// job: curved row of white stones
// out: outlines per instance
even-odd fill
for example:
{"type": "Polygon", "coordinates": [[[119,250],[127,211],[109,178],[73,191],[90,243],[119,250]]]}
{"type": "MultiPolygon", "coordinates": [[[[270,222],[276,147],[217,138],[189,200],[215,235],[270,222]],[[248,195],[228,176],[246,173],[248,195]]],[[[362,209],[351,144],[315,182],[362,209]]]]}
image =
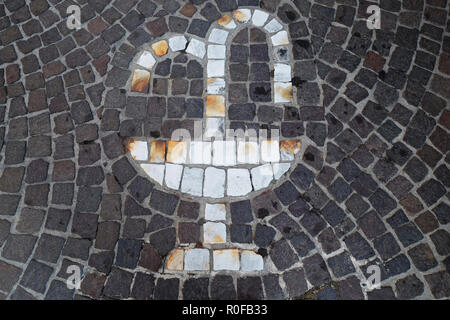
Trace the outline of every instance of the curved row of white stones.
{"type": "Polygon", "coordinates": [[[162,140],[153,140],[150,144],[150,154],[148,149],[149,142],[140,140],[129,144],[130,154],[139,164],[149,177],[170,189],[177,190],[195,196],[202,196],[214,198],[221,198],[225,196],[225,182],[227,187],[226,196],[243,196],[253,191],[257,191],[269,186],[273,179],[277,180],[288,171],[295,156],[300,150],[301,142],[294,139],[297,144],[296,148],[291,152],[279,147],[279,141],[273,140],[261,141],[261,157],[259,157],[259,144],[255,142],[241,142],[217,140],[213,142],[199,141],[168,141],[167,156],[165,152],[166,148],[166,142],[162,140]],[[226,170],[218,167],[234,166],[254,163],[254,168],[230,168],[226,170]],[[190,167],[185,164],[200,165],[209,165],[205,168],[190,167]],[[247,146],[251,143],[255,152],[249,154],[247,146]],[[155,146],[163,144],[159,151],[155,146]]]}

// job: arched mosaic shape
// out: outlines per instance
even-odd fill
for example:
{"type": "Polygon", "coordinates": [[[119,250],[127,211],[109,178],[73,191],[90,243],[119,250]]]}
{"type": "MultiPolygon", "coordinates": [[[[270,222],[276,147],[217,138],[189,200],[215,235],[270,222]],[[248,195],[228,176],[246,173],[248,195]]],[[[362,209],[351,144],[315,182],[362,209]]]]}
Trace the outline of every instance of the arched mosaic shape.
{"type": "MultiPolygon", "coordinates": [[[[264,82],[257,82],[250,84],[250,89],[255,95],[253,101],[283,105],[288,103],[297,104],[297,99],[293,94],[293,66],[291,54],[292,48],[287,29],[279,20],[263,10],[240,9],[225,15],[211,26],[206,42],[193,37],[172,34],[165,39],[153,42],[137,54],[133,62],[132,78],[129,82],[129,90],[134,93],[147,95],[151,85],[153,69],[167,54],[184,52],[195,58],[204,64],[206,71],[204,75],[206,93],[203,97],[205,105],[204,118],[195,122],[193,134],[185,129],[174,130],[170,139],[136,139],[129,143],[130,155],[145,173],[155,182],[169,189],[179,191],[190,196],[216,199],[245,196],[252,192],[265,190],[271,183],[280,179],[293,165],[302,148],[302,140],[280,138],[280,129],[230,129],[229,112],[256,113],[256,104],[240,103],[229,103],[229,83],[231,76],[227,72],[230,68],[229,57],[236,53],[231,53],[230,42],[243,28],[251,26],[261,30],[270,37],[268,57],[274,66],[273,76],[264,82]]],[[[266,54],[256,45],[250,49],[251,58],[266,54]]],[[[184,86],[182,80],[172,86],[184,86]]]]}

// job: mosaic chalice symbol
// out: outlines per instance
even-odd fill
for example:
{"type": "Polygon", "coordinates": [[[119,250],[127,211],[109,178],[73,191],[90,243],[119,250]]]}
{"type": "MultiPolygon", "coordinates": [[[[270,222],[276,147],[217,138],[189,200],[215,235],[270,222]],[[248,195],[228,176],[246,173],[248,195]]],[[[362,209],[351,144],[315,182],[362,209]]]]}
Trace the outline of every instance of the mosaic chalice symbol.
{"type": "MultiPolygon", "coordinates": [[[[224,16],[211,26],[207,41],[183,35],[171,35],[167,39],[156,41],[139,53],[134,61],[133,76],[130,91],[139,94],[147,94],[151,83],[153,69],[160,59],[171,53],[186,53],[198,61],[206,61],[206,76],[204,80],[204,118],[195,123],[194,136],[182,129],[173,131],[171,139],[132,140],[129,145],[130,155],[138,166],[156,183],[163,187],[189,197],[200,197],[206,199],[205,218],[208,222],[204,224],[204,244],[215,244],[224,243],[226,238],[225,224],[216,222],[225,220],[225,206],[221,203],[226,199],[246,196],[251,193],[266,189],[287,173],[296,160],[302,145],[300,140],[284,140],[279,137],[278,129],[270,132],[262,130],[230,130],[227,116],[232,107],[234,113],[239,113],[240,104],[232,104],[228,106],[227,95],[228,85],[227,72],[229,65],[229,40],[245,27],[259,28],[271,38],[268,45],[274,67],[273,82],[265,85],[254,88],[257,101],[264,102],[272,101],[281,106],[287,103],[295,103],[293,95],[291,62],[289,56],[291,49],[288,32],[278,19],[259,9],[240,9],[224,16]],[[264,96],[259,101],[258,94],[264,96]]],[[[208,270],[209,254],[206,249],[185,250],[184,265],[189,270],[208,270]]],[[[239,253],[233,249],[228,250],[214,250],[214,270],[235,270],[236,266],[229,263],[239,257],[239,253]]],[[[250,251],[241,252],[241,259],[247,254],[247,265],[262,267],[262,257],[250,251]]],[[[168,269],[177,270],[183,255],[182,249],[173,252],[168,263],[168,269]]],[[[242,259],[241,270],[246,268],[242,259]]]]}

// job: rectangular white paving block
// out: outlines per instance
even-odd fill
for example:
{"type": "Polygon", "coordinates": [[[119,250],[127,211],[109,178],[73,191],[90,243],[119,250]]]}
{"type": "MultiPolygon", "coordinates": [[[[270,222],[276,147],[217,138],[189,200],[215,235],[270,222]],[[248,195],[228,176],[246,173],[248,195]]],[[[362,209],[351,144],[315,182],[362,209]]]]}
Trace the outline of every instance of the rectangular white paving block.
{"type": "Polygon", "coordinates": [[[279,23],[277,19],[272,19],[265,27],[264,29],[268,32],[270,33],[274,33],[279,31],[282,30],[283,26],[279,23]]]}
{"type": "Polygon", "coordinates": [[[201,59],[205,56],[206,52],[206,47],[205,43],[196,39],[191,39],[188,46],[186,50],[186,52],[195,56],[201,59]]]}
{"type": "Polygon", "coordinates": [[[291,165],[290,163],[273,163],[272,166],[275,180],[277,180],[283,176],[289,169],[291,165]]]}
{"type": "Polygon", "coordinates": [[[212,143],[207,141],[193,141],[190,143],[189,154],[189,163],[192,164],[211,164],[212,154],[212,143]]]}
{"type": "Polygon", "coordinates": [[[226,47],[223,45],[210,45],[209,44],[207,53],[208,55],[208,59],[225,59],[226,57],[226,47]]]}
{"type": "Polygon", "coordinates": [[[251,19],[252,13],[251,15],[251,10],[247,9],[240,9],[233,11],[233,16],[235,20],[241,23],[245,23],[249,21],[251,19]]]}
{"type": "Polygon", "coordinates": [[[227,239],[226,238],[226,226],[224,223],[212,222],[206,222],[203,226],[203,243],[206,244],[214,244],[225,243],[227,239]]]}
{"type": "Polygon", "coordinates": [[[220,77],[224,77],[225,73],[225,60],[208,60],[207,68],[207,72],[208,78],[220,77]]]}
{"type": "Polygon", "coordinates": [[[205,219],[211,221],[217,221],[226,220],[226,209],[225,204],[212,204],[206,203],[205,210],[205,219]]]}
{"type": "Polygon", "coordinates": [[[208,94],[224,94],[226,85],[225,80],[222,78],[208,78],[207,83],[207,90],[208,94]]]}
{"type": "Polygon", "coordinates": [[[140,161],[144,161],[148,160],[148,146],[147,141],[136,141],[135,139],[135,141],[129,144],[130,153],[133,159],[140,161]]]}
{"type": "Polygon", "coordinates": [[[203,195],[204,197],[219,198],[224,197],[225,193],[225,188],[226,172],[222,169],[218,169],[214,167],[209,167],[205,169],[205,175],[203,195]]]}
{"type": "Polygon", "coordinates": [[[266,22],[269,16],[269,14],[261,10],[255,10],[255,11],[252,18],[252,22],[255,26],[262,27],[266,22]]]}
{"type": "Polygon", "coordinates": [[[280,142],[280,146],[281,160],[284,161],[292,161],[295,159],[295,155],[299,152],[300,152],[301,146],[302,145],[300,140],[284,140],[280,142]]]}
{"type": "Polygon", "coordinates": [[[238,163],[245,164],[258,164],[260,159],[259,154],[259,146],[257,142],[245,141],[239,141],[238,144],[237,155],[237,159],[238,163]]]}
{"type": "Polygon", "coordinates": [[[230,32],[215,28],[211,31],[211,33],[209,37],[209,42],[214,43],[220,44],[224,44],[226,43],[229,33],[230,32]]]}
{"type": "Polygon", "coordinates": [[[190,194],[194,196],[202,196],[203,179],[203,175],[204,171],[202,168],[193,168],[185,167],[184,170],[181,187],[181,192],[190,194]]]}
{"type": "Polygon", "coordinates": [[[274,87],[275,93],[274,95],[275,99],[275,103],[293,102],[293,92],[292,83],[288,82],[275,82],[274,87]]]}
{"type": "Polygon", "coordinates": [[[147,69],[152,69],[156,62],[156,60],[152,54],[152,53],[148,51],[144,51],[139,58],[136,63],[141,66],[147,69]]]}
{"type": "Polygon", "coordinates": [[[218,166],[232,166],[236,165],[236,142],[233,140],[215,140],[213,143],[213,165],[218,166]]]}
{"type": "Polygon", "coordinates": [[[183,269],[184,255],[184,250],[180,249],[177,249],[172,252],[167,261],[167,269],[171,271],[182,271],[183,269]]]}
{"type": "Polygon", "coordinates": [[[250,172],[246,169],[228,169],[227,176],[227,196],[244,196],[252,191],[252,184],[250,178],[250,172]]]}
{"type": "Polygon", "coordinates": [[[278,63],[274,65],[274,81],[285,82],[290,82],[292,78],[291,70],[291,66],[286,64],[280,64],[278,63]]]}
{"type": "Polygon", "coordinates": [[[277,46],[290,44],[289,43],[289,41],[287,32],[283,30],[284,31],[281,31],[271,37],[273,46],[277,46]]]}
{"type": "Polygon", "coordinates": [[[185,37],[183,36],[175,36],[169,39],[169,45],[170,49],[174,52],[185,50],[186,48],[187,41],[185,37]]]}
{"type": "Polygon", "coordinates": [[[225,119],[223,118],[206,118],[205,122],[205,126],[204,137],[206,139],[214,137],[223,137],[225,133],[225,119]]]}
{"type": "Polygon", "coordinates": [[[255,190],[259,190],[265,188],[270,184],[273,179],[273,170],[271,164],[264,164],[266,165],[259,166],[251,169],[251,175],[253,186],[255,190]]]}
{"type": "Polygon", "coordinates": [[[213,268],[215,271],[226,270],[232,270],[236,271],[240,269],[239,254],[239,250],[235,249],[227,249],[223,250],[214,250],[213,253],[213,268]]]}
{"type": "Polygon", "coordinates": [[[179,165],[167,163],[166,165],[165,178],[165,182],[167,187],[171,189],[177,190],[179,189],[182,175],[183,167],[182,165],[179,165]]]}
{"type": "Polygon", "coordinates": [[[189,249],[185,250],[184,271],[203,271],[210,270],[210,264],[209,266],[210,258],[210,254],[208,249],[194,248],[196,249],[189,249]]]}
{"type": "Polygon", "coordinates": [[[279,141],[277,140],[264,140],[262,141],[261,142],[261,158],[263,162],[279,162],[280,160],[280,152],[279,141]]]}
{"type": "Polygon", "coordinates": [[[164,173],[165,169],[165,165],[163,164],[141,164],[142,169],[144,170],[149,177],[161,184],[163,183],[164,173]]]}
{"type": "Polygon", "coordinates": [[[264,264],[262,256],[255,253],[255,252],[247,250],[243,250],[241,253],[241,271],[245,272],[260,271],[264,269],[264,264]]]}

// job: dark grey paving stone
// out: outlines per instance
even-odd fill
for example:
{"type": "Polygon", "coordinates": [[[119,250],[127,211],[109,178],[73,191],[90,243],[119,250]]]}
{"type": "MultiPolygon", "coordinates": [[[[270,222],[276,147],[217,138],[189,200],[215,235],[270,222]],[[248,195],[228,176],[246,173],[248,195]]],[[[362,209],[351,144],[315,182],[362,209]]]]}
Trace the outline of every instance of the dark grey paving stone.
{"type": "Polygon", "coordinates": [[[183,299],[188,300],[208,300],[209,296],[208,292],[209,282],[209,278],[196,278],[192,279],[189,279],[184,282],[182,291],[183,295],[183,299]]]}
{"type": "Polygon", "coordinates": [[[18,262],[25,263],[28,259],[31,254],[37,240],[37,237],[29,235],[10,234],[6,239],[4,247],[2,253],[2,257],[18,262]]]}
{"type": "Polygon", "coordinates": [[[169,279],[158,278],[157,282],[156,283],[156,287],[154,293],[154,298],[157,300],[177,300],[179,296],[178,290],[179,291],[180,280],[177,278],[167,278],[169,279]]]}
{"type": "Polygon", "coordinates": [[[416,275],[410,275],[401,279],[396,282],[396,289],[398,296],[398,298],[403,299],[412,299],[416,297],[421,295],[424,291],[424,284],[418,279],[416,275]]]}
{"type": "Polygon", "coordinates": [[[355,272],[355,269],[352,262],[351,262],[349,254],[346,252],[344,252],[340,254],[332,257],[327,260],[329,266],[334,276],[339,278],[355,272]]]}
{"type": "Polygon", "coordinates": [[[21,285],[25,287],[33,290],[39,293],[44,293],[47,287],[47,283],[53,271],[52,268],[44,264],[38,262],[34,260],[31,260],[27,267],[21,280],[21,285]]]}
{"type": "Polygon", "coordinates": [[[130,288],[133,277],[133,274],[118,268],[113,268],[106,282],[104,289],[103,294],[108,297],[121,299],[128,298],[130,294],[130,288]]]}
{"type": "Polygon", "coordinates": [[[261,278],[259,277],[245,277],[237,279],[237,299],[242,300],[257,300],[262,299],[264,295],[261,278]]]}
{"type": "Polygon", "coordinates": [[[216,300],[235,300],[237,296],[235,285],[232,277],[227,275],[216,275],[211,281],[210,291],[211,293],[211,299],[216,300]]]}

